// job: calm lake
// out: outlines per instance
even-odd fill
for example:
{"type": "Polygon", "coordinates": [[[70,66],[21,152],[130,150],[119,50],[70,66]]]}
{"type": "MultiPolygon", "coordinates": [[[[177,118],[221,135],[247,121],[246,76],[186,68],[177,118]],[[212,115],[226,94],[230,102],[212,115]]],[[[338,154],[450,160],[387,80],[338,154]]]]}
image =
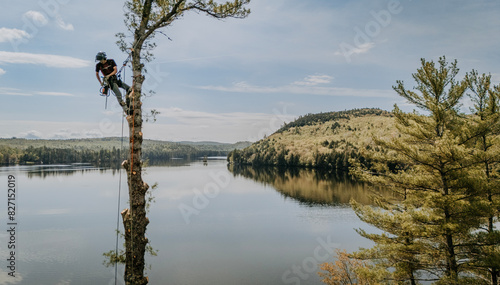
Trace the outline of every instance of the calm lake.
{"type": "MultiPolygon", "coordinates": [[[[370,228],[358,219],[347,203],[351,197],[368,204],[368,193],[364,186],[344,178],[334,177],[309,170],[279,171],[274,169],[230,168],[224,160],[209,160],[206,165],[201,161],[190,162],[178,161],[169,166],[153,166],[146,168],[144,179],[150,185],[159,184],[153,192],[155,200],[150,209],[147,235],[158,255],[145,257],[151,268],[146,271],[151,284],[321,284],[317,264],[332,260],[332,253],[336,247],[352,251],[372,244],[355,233],[355,228],[370,228]]],[[[83,165],[59,166],[30,166],[0,167],[1,210],[0,215],[1,230],[0,239],[0,284],[54,285],[101,284],[115,284],[115,268],[103,266],[103,253],[115,249],[118,205],[120,199],[120,210],[127,208],[126,174],[122,172],[121,178],[122,190],[119,198],[120,173],[116,170],[102,170],[83,165]],[[13,268],[8,269],[11,251],[8,247],[11,240],[7,209],[8,175],[14,175],[16,184],[15,243],[15,277],[7,275],[13,268]]],[[[119,266],[117,284],[123,284],[123,267],[119,266]]]]}

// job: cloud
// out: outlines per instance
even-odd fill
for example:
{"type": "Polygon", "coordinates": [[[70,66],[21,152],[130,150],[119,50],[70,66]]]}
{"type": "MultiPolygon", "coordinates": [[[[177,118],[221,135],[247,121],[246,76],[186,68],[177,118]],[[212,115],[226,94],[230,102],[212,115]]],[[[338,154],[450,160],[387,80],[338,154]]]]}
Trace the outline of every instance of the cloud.
{"type": "Polygon", "coordinates": [[[314,86],[320,84],[326,84],[330,83],[333,79],[333,77],[326,75],[309,75],[301,81],[297,81],[291,84],[293,85],[306,86],[314,86]]]}
{"type": "Polygon", "coordinates": [[[22,90],[15,88],[10,88],[0,87],[0,95],[5,95],[22,96],[31,96],[32,94],[30,93],[22,92],[22,90]]]}
{"type": "Polygon", "coordinates": [[[196,141],[211,140],[226,142],[247,141],[255,141],[261,138],[265,135],[270,135],[282,126],[284,122],[289,122],[297,117],[287,113],[286,106],[280,110],[275,108],[271,114],[267,113],[248,113],[244,112],[212,113],[199,111],[187,110],[173,107],[171,108],[156,109],[161,113],[158,116],[158,123],[145,125],[146,133],[155,135],[151,139],[167,139],[176,141],[183,140],[192,140],[196,141]],[[170,122],[167,124],[162,124],[166,117],[170,122]]]}
{"type": "MultiPolygon", "coordinates": [[[[217,141],[222,142],[255,141],[274,132],[286,122],[290,122],[298,116],[287,113],[286,107],[272,110],[272,113],[247,113],[243,112],[213,113],[171,107],[156,109],[161,112],[157,117],[157,122],[144,124],[145,139],[151,139],[175,141],[183,141],[187,140],[198,141],[217,141]]],[[[98,122],[40,121],[26,120],[0,121],[1,137],[7,138],[11,137],[51,139],[95,138],[121,136],[121,124],[119,120],[112,121],[106,117],[98,122]]]]}
{"type": "Polygon", "coordinates": [[[64,96],[73,97],[74,95],[70,93],[60,92],[37,92],[34,94],[38,95],[55,96],[64,96]]]}
{"type": "Polygon", "coordinates": [[[2,75],[6,73],[6,71],[0,68],[0,75],[2,75]]]}
{"type": "Polygon", "coordinates": [[[30,38],[30,35],[26,32],[22,30],[5,28],[3,27],[4,28],[0,28],[0,43],[5,42],[17,40],[24,38],[30,38]]]}
{"type": "Polygon", "coordinates": [[[19,284],[22,282],[23,278],[21,274],[15,274],[15,276],[14,277],[9,275],[10,269],[9,271],[5,271],[2,269],[0,269],[0,285],[15,284],[19,284]]]}
{"type": "Polygon", "coordinates": [[[7,88],[4,87],[0,88],[0,95],[24,96],[42,95],[43,96],[58,96],[73,97],[74,95],[70,93],[62,92],[45,92],[41,91],[32,93],[22,91],[21,89],[15,88],[7,88]]]}
{"type": "MultiPolygon", "coordinates": [[[[47,25],[49,21],[41,12],[30,10],[24,14],[24,17],[32,22],[39,27],[47,25]]],[[[68,23],[65,23],[61,16],[62,15],[57,14],[53,15],[56,25],[63,29],[64,30],[73,31],[74,29],[73,25],[68,23]]]]}
{"type": "Polygon", "coordinates": [[[24,17],[30,20],[38,26],[43,26],[47,24],[48,23],[48,19],[41,13],[37,11],[30,10],[24,14],[24,17]]]}
{"type": "Polygon", "coordinates": [[[226,92],[247,93],[263,93],[268,94],[272,93],[297,94],[311,95],[334,96],[363,97],[378,97],[391,98],[395,96],[393,90],[375,89],[367,89],[345,88],[338,87],[318,86],[316,85],[330,83],[333,77],[325,75],[312,75],[307,77],[303,80],[294,82],[288,85],[272,87],[268,86],[257,86],[251,85],[245,82],[239,82],[235,83],[231,86],[199,86],[200,89],[226,92]]]}
{"type": "Polygon", "coordinates": [[[11,121],[0,121],[0,129],[2,129],[2,133],[0,136],[4,138],[12,137],[50,139],[62,139],[85,138],[94,138],[114,136],[120,136],[121,124],[117,123],[112,126],[112,128],[107,128],[112,131],[103,130],[102,126],[98,123],[67,121],[53,121],[13,120],[11,121]]]}
{"type": "Polygon", "coordinates": [[[350,45],[344,42],[343,41],[340,45],[340,51],[335,52],[334,54],[337,55],[344,56],[349,62],[350,56],[354,55],[367,53],[369,51],[373,48],[375,47],[375,43],[371,42],[364,43],[360,45],[356,45],[356,47],[350,45]]]}
{"type": "Polygon", "coordinates": [[[42,137],[42,133],[39,132],[35,130],[31,130],[25,133],[22,133],[18,136],[28,139],[40,139],[42,137]]]}
{"type": "MultiPolygon", "coordinates": [[[[99,138],[104,137],[102,130],[94,128],[93,129],[90,123],[88,126],[83,129],[71,128],[64,128],[56,130],[48,135],[47,138],[52,139],[61,139],[84,138],[99,138]]],[[[83,123],[78,123],[81,124],[85,124],[83,123]]]]}
{"type": "Polygon", "coordinates": [[[43,54],[24,53],[18,52],[12,52],[0,51],[0,64],[3,63],[29,64],[44,65],[48,67],[65,68],[78,68],[87,67],[91,64],[89,61],[67,56],[43,54]]]}
{"type": "MultiPolygon", "coordinates": [[[[267,119],[272,115],[264,113],[249,113],[241,112],[219,113],[213,113],[197,111],[187,110],[175,107],[155,109],[160,112],[159,117],[171,118],[181,123],[190,124],[194,123],[203,125],[222,124],[227,124],[247,122],[253,122],[256,120],[267,119]]],[[[281,114],[281,112],[276,111],[276,116],[281,116],[283,120],[288,120],[294,117],[285,114],[281,114]]]]}
{"type": "Polygon", "coordinates": [[[64,22],[64,21],[60,15],[57,15],[56,19],[56,24],[61,28],[68,31],[73,31],[74,29],[73,25],[72,24],[68,24],[64,22]]]}

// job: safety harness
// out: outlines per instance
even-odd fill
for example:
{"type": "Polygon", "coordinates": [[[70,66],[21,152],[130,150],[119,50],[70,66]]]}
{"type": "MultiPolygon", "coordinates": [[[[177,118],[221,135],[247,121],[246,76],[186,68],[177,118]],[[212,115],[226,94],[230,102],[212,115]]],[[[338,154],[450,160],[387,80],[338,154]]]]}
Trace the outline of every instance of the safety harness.
{"type": "MultiPolygon", "coordinates": [[[[103,78],[105,77],[103,76],[100,77],[103,79],[103,84],[100,89],[99,91],[99,95],[104,97],[106,98],[105,105],[105,109],[107,109],[107,101],[110,94],[111,85],[109,81],[103,78]]],[[[116,75],[118,82],[122,80],[121,73],[123,72],[125,79],[125,68],[128,63],[131,59],[132,55],[130,52],[126,60],[124,61],[122,66],[116,75]]]]}

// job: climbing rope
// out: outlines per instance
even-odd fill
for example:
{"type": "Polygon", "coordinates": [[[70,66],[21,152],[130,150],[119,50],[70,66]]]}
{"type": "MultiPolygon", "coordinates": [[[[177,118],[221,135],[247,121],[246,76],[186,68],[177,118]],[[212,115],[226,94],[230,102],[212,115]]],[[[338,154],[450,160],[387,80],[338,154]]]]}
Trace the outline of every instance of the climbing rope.
{"type": "Polygon", "coordinates": [[[105,105],[105,109],[107,109],[107,101],[110,94],[109,85],[108,81],[107,80],[106,81],[102,75],[101,78],[103,78],[103,86],[101,86],[100,90],[100,94],[98,95],[106,97],[105,105]]]}
{"type": "Polygon", "coordinates": [[[117,75],[116,73],[118,79],[121,80],[121,72],[125,70],[124,69],[130,60],[132,55],[132,53],[129,53],[129,55],[125,61],[124,61],[122,66],[118,72],[117,71],[117,75]]]}
{"type": "MultiPolygon", "coordinates": [[[[116,234],[116,238],[115,253],[117,259],[118,257],[118,252],[119,232],[120,211],[121,192],[122,178],[122,171],[120,166],[119,173],[119,187],[118,196],[117,217],[116,234]]],[[[123,137],[124,129],[124,118],[122,115],[122,123],[121,138],[120,155],[123,148],[123,141],[124,135],[123,137]]],[[[115,262],[115,285],[117,284],[117,278],[118,262],[115,262]]]]}
{"type": "MultiPolygon", "coordinates": [[[[121,167],[120,169],[119,175],[120,179],[119,184],[118,202],[116,234],[116,239],[115,252],[117,258],[118,256],[119,229],[120,214],[121,186],[121,167]]],[[[130,158],[131,159],[129,181],[128,180],[130,186],[132,184],[133,166],[133,160],[134,158],[133,153],[134,147],[135,117],[135,107],[132,116],[132,137],[131,142],[132,142],[130,158]]],[[[125,68],[128,63],[131,59],[132,53],[129,53],[129,55],[123,64],[117,75],[118,80],[121,80],[121,73],[123,72],[125,78],[125,68]]],[[[129,199],[130,209],[130,233],[132,237],[133,231],[133,222],[132,203],[129,199]]],[[[121,145],[120,150],[123,150],[124,116],[122,116],[122,130],[121,145]]],[[[117,276],[118,262],[115,262],[115,285],[117,284],[117,276]]],[[[131,245],[132,249],[134,248],[133,243],[133,238],[131,239],[131,245]]],[[[107,105],[107,98],[109,95],[109,88],[107,94],[106,99],[106,107],[107,105]]],[[[134,80],[133,80],[130,88],[134,88],[134,80]]],[[[132,268],[134,263],[134,257],[132,254],[132,268]]],[[[135,96],[133,96],[133,100],[132,107],[135,103],[135,96]]],[[[126,92],[125,99],[130,94],[126,92]]],[[[128,106],[129,109],[132,106],[128,106]]],[[[130,93],[133,94],[133,91],[130,93]]]]}

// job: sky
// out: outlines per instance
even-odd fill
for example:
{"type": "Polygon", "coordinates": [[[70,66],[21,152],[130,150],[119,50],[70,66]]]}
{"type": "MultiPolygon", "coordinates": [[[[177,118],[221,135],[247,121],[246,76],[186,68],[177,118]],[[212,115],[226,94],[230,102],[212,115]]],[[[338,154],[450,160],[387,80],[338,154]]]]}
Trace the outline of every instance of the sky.
{"type": "MultiPolygon", "coordinates": [[[[407,112],[415,109],[392,90],[397,80],[403,80],[409,90],[415,85],[411,75],[419,68],[421,58],[436,61],[443,55],[449,61],[457,60],[460,70],[459,79],[472,69],[492,75],[495,85],[500,82],[500,16],[500,1],[440,0],[252,0],[249,6],[251,13],[246,19],[213,19],[201,13],[187,13],[156,36],[155,59],[146,65],[147,72],[144,90],[154,90],[143,99],[145,114],[154,108],[159,114],[144,124],[144,138],[171,141],[213,141],[231,143],[239,141],[254,141],[271,134],[285,123],[305,114],[364,108],[378,108],[391,111],[395,104],[407,112]]],[[[99,96],[99,84],[95,76],[95,54],[103,50],[120,66],[127,56],[117,48],[115,34],[123,32],[130,36],[124,22],[124,0],[28,0],[18,1],[0,0],[0,138],[57,139],[113,137],[122,135],[122,115],[113,96],[107,98],[99,96]]],[[[125,83],[131,84],[131,70],[127,67],[124,72],[125,83]]]]}

